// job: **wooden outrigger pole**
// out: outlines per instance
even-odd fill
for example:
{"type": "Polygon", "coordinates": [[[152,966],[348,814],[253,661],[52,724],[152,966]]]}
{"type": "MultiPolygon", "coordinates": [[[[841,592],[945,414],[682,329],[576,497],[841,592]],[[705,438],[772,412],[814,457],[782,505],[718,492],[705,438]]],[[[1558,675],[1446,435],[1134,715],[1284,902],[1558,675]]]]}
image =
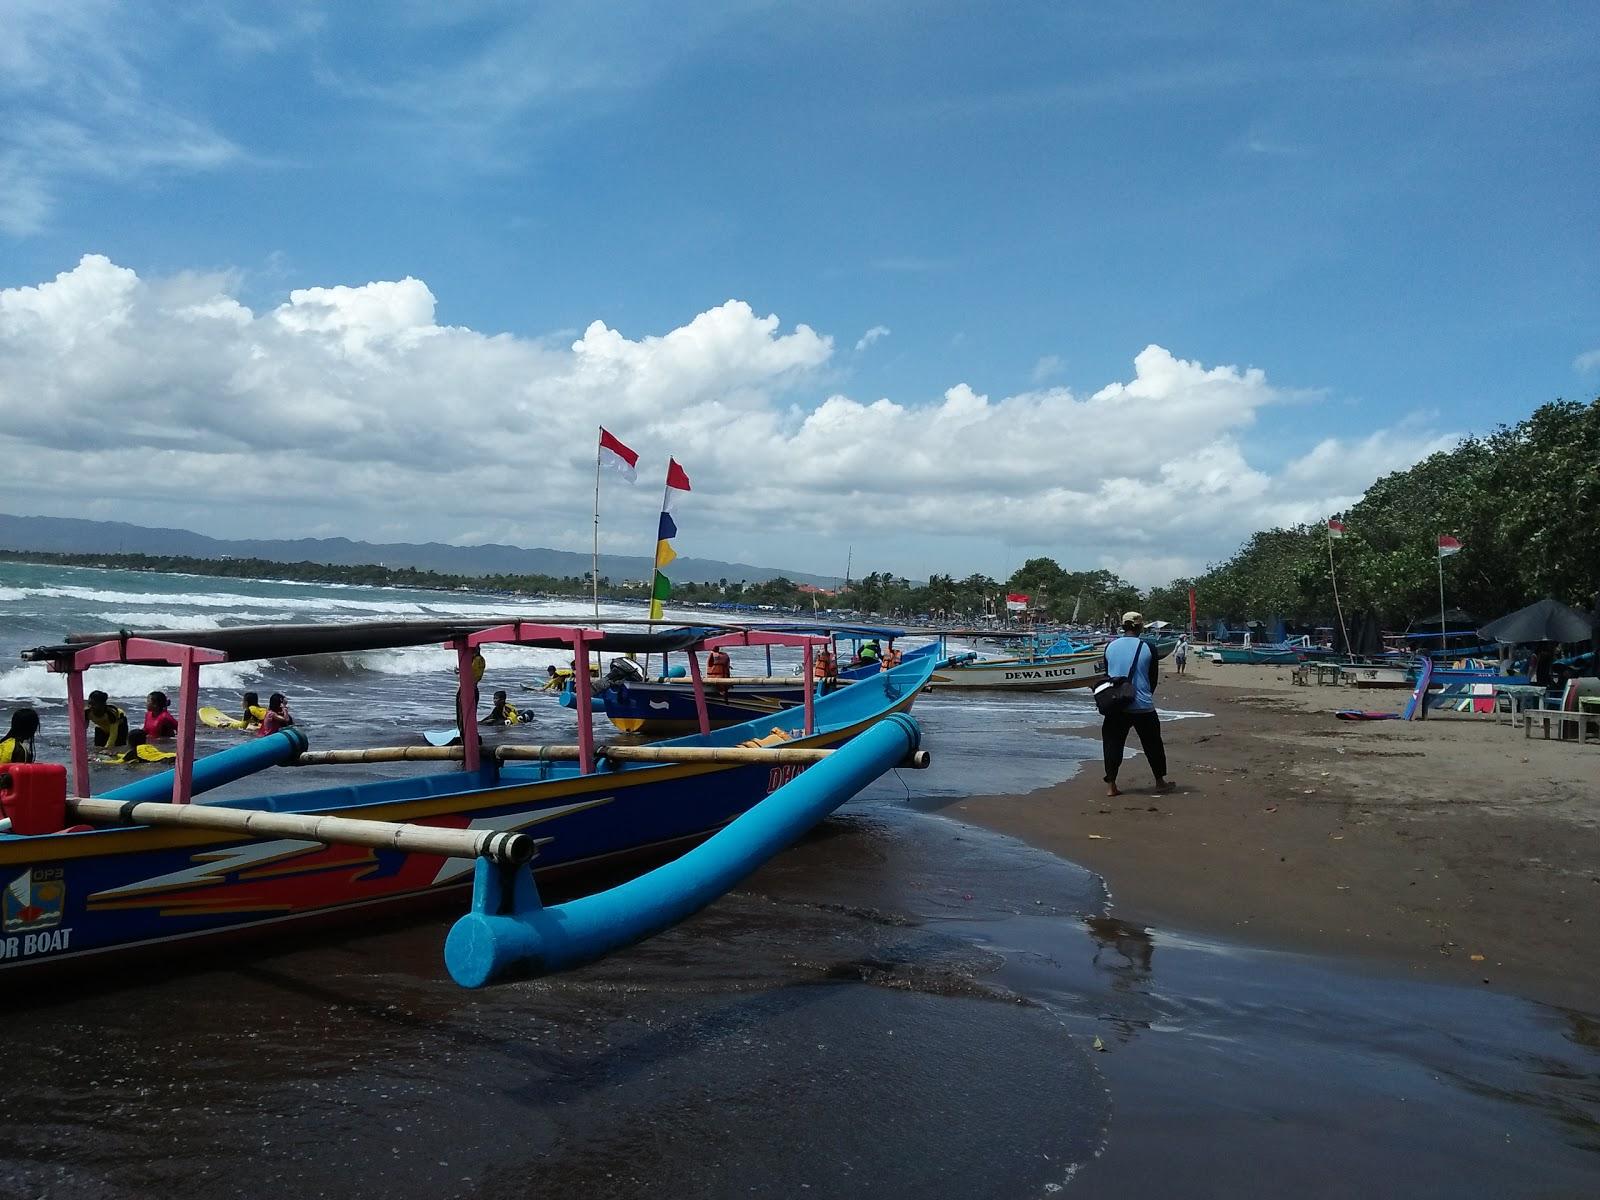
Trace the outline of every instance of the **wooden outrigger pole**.
{"type": "Polygon", "coordinates": [[[483,858],[502,866],[516,866],[532,861],[538,844],[528,835],[487,830],[467,830],[331,816],[152,802],[123,802],[112,799],[69,797],[66,802],[66,814],[74,820],[101,825],[139,825],[207,830],[264,839],[285,838],[458,858],[483,858]]]}

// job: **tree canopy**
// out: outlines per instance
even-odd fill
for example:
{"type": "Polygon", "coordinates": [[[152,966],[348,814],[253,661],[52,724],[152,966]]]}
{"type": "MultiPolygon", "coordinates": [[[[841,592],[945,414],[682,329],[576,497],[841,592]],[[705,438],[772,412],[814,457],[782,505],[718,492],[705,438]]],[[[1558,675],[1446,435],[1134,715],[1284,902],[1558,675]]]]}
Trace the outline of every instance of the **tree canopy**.
{"type": "MultiPolygon", "coordinates": [[[[1542,406],[1524,422],[1463,440],[1458,446],[1377,480],[1340,518],[1347,532],[1332,545],[1345,612],[1371,610],[1393,624],[1439,612],[1437,536],[1456,536],[1463,549],[1443,562],[1447,604],[1486,620],[1548,596],[1588,611],[1600,586],[1600,401],[1584,403],[1559,400],[1542,406]]],[[[1169,620],[1188,620],[1188,587],[1195,586],[1199,608],[1205,620],[1277,616],[1306,623],[1331,619],[1335,612],[1326,525],[1320,523],[1257,532],[1231,557],[1194,580],[1178,580],[1151,593],[1146,608],[1169,620]]]]}

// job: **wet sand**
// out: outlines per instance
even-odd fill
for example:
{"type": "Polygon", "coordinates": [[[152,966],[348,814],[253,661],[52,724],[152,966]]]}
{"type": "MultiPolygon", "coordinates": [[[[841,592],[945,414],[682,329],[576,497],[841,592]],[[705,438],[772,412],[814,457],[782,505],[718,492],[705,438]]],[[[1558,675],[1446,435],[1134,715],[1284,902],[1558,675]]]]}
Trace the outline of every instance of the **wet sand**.
{"type": "MultiPolygon", "coordinates": [[[[1163,732],[1177,792],[1157,796],[1142,754],[1123,764],[1120,797],[1108,798],[1096,763],[1066,782],[1029,793],[964,800],[947,808],[948,814],[1008,833],[1104,875],[1122,920],[1302,952],[1355,956],[1419,979],[1493,988],[1593,1013],[1600,1007],[1600,747],[1532,740],[1490,718],[1435,714],[1424,722],[1341,722],[1331,714],[1341,708],[1399,711],[1407,692],[1292,685],[1287,669],[1192,664],[1189,677],[1164,676],[1157,697],[1164,710],[1206,711],[1213,717],[1165,723],[1163,732]]],[[[1093,727],[1062,731],[1095,737],[1093,727]]]]}

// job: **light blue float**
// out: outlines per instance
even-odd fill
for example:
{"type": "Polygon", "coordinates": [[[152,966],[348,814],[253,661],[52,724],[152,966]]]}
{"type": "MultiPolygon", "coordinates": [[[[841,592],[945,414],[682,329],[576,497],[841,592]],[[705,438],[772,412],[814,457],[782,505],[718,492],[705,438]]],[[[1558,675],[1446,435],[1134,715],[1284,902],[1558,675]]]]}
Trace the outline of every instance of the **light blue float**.
{"type": "MultiPolygon", "coordinates": [[[[197,795],[274,766],[291,762],[307,749],[308,741],[298,728],[290,727],[197,759],[193,765],[191,795],[197,795]]],[[[170,769],[99,794],[101,798],[135,802],[164,802],[172,798],[174,772],[170,769]]]]}
{"type": "Polygon", "coordinates": [[[880,775],[906,760],[919,747],[920,726],[906,714],[892,714],[867,729],[823,760],[808,767],[700,845],[668,863],[617,887],[560,905],[543,907],[529,867],[506,869],[477,861],[472,910],[453,925],[445,946],[446,965],[452,977],[463,987],[478,988],[513,968],[526,975],[548,974],[589,962],[670,927],[718,898],[880,775]]]}

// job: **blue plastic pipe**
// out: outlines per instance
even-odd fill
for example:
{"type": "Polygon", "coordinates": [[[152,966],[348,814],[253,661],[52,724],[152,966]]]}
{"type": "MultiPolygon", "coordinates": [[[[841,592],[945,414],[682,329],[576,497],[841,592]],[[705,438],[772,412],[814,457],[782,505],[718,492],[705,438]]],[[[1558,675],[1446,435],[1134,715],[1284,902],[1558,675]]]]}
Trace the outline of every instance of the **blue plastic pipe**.
{"type": "Polygon", "coordinates": [[[513,873],[478,860],[472,911],[454,923],[445,946],[446,967],[459,985],[481,987],[515,965],[524,973],[547,974],[583,964],[669,928],[720,897],[767,860],[791,844],[846,800],[918,748],[921,727],[905,714],[891,714],[772,793],[699,846],[668,863],[617,887],[557,906],[542,907],[528,866],[513,873]],[[513,889],[507,914],[505,887],[513,889]]]}
{"type": "MultiPolygon", "coordinates": [[[[196,760],[193,767],[191,795],[199,794],[270,767],[291,761],[307,748],[307,740],[300,730],[290,727],[273,734],[255,739],[196,760]]],[[[100,794],[102,798],[124,801],[159,802],[171,800],[173,785],[173,770],[167,770],[100,794]]]]}

